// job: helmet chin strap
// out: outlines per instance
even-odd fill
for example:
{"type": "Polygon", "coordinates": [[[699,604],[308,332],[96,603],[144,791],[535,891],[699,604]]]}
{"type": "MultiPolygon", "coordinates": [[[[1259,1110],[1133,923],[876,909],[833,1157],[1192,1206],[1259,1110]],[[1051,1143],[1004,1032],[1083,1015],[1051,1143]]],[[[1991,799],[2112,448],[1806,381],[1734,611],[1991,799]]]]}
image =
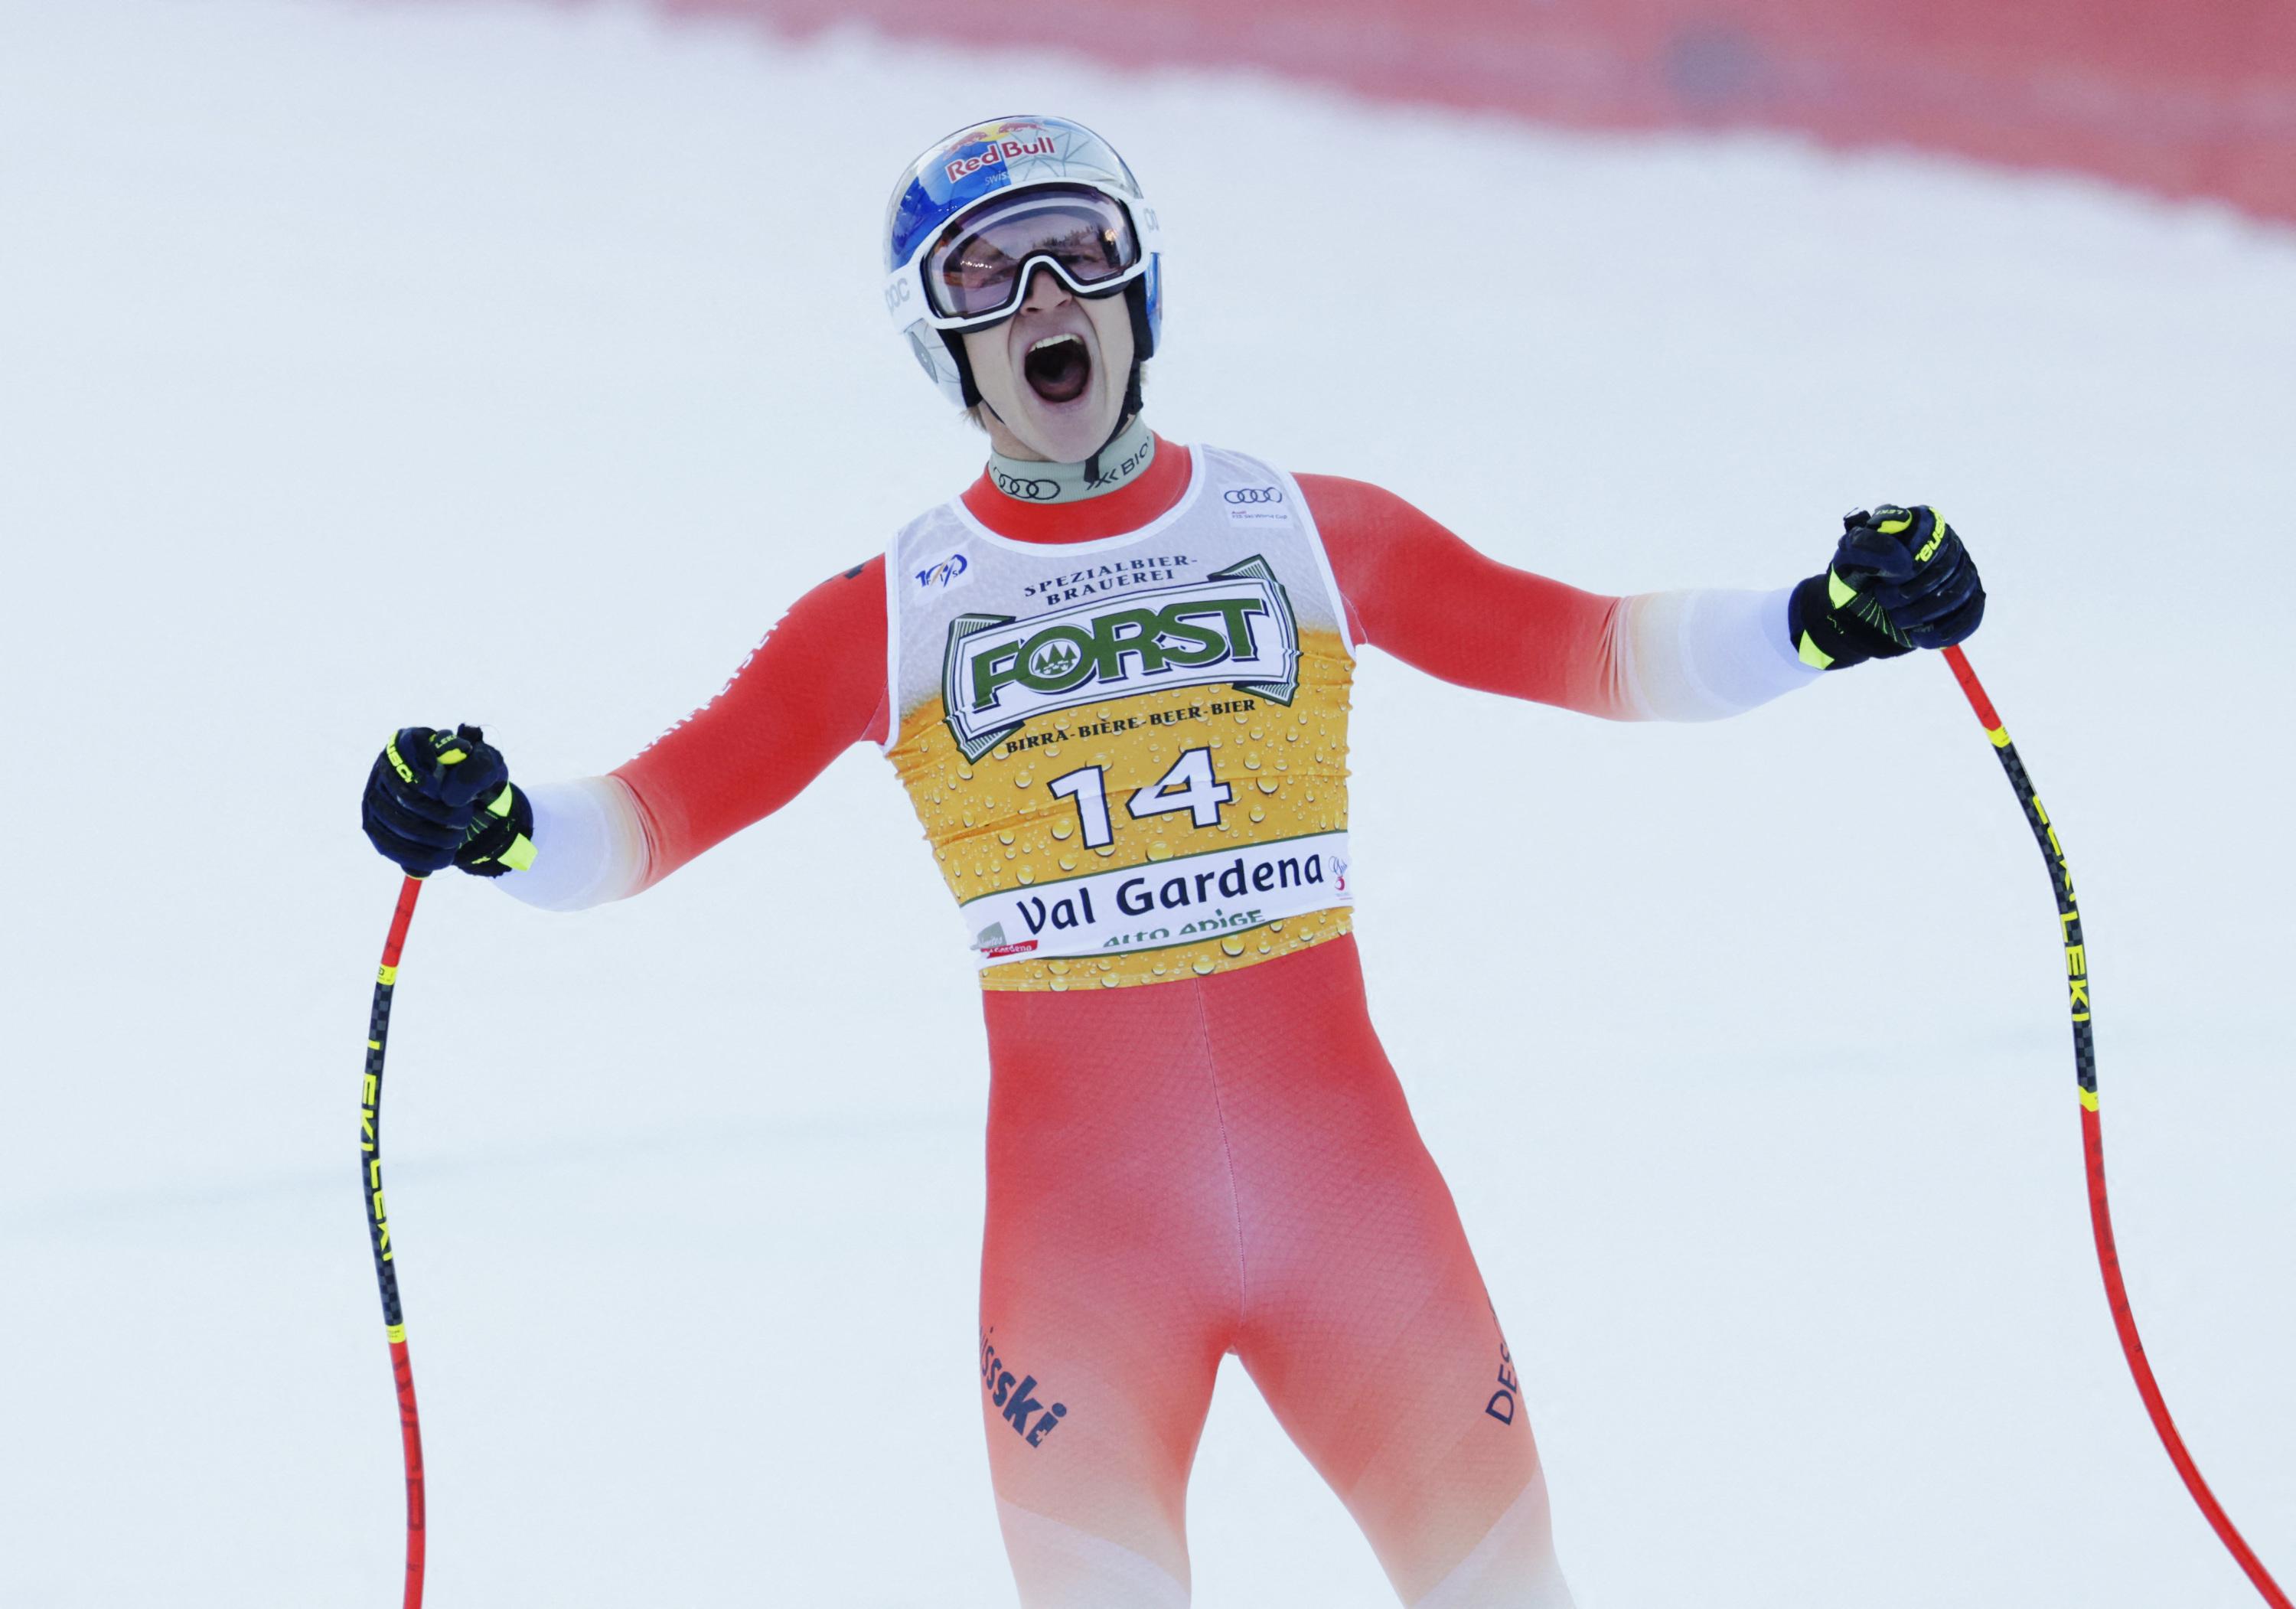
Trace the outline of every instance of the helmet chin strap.
{"type": "Polygon", "coordinates": [[[955,332],[943,330],[938,333],[951,357],[959,377],[964,406],[968,408],[980,405],[985,400],[978,387],[962,335],[955,332]]]}
{"type": "Polygon", "coordinates": [[[1143,366],[1154,354],[1154,337],[1148,323],[1145,283],[1136,279],[1125,288],[1124,296],[1133,337],[1133,354],[1124,399],[1115,425],[1109,436],[1086,462],[1085,472],[1088,484],[1100,479],[1100,456],[1143,411],[1143,366]]]}
{"type": "Polygon", "coordinates": [[[1107,437],[1085,461],[1084,474],[1087,484],[1097,483],[1101,478],[1101,458],[1103,454],[1121,437],[1138,416],[1144,406],[1142,392],[1142,362],[1136,357],[1128,374],[1126,393],[1116,421],[1107,437]]]}

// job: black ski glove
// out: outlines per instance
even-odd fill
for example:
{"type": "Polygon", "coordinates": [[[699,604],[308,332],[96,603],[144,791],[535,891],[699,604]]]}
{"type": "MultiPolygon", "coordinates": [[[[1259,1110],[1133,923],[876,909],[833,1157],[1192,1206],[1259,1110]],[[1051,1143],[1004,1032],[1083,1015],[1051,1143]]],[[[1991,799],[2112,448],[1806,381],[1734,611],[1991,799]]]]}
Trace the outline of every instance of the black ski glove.
{"type": "Polygon", "coordinates": [[[532,865],[532,810],[523,792],[508,781],[506,763],[477,727],[464,725],[449,733],[420,727],[400,729],[387,743],[370,771],[362,805],[363,827],[378,851],[414,876],[426,876],[451,863],[478,875],[493,876],[532,865]]]}
{"type": "Polygon", "coordinates": [[[1820,669],[1845,667],[1872,658],[1895,657],[1914,649],[1944,648],[1972,635],[1982,619],[1985,597],[1979,574],[1958,536],[1931,507],[1883,505],[1844,516],[1844,532],[1829,571],[1801,582],[1791,595],[1788,634],[1801,660],[1820,669]]]}

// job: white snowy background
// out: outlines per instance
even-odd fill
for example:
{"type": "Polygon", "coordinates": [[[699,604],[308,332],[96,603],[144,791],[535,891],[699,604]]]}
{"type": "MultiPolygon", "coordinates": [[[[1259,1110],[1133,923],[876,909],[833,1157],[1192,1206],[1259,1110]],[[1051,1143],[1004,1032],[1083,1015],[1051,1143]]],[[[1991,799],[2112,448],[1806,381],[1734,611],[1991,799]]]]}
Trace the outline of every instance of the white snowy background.
{"type": "MultiPolygon", "coordinates": [[[[786,603],[975,472],[980,439],[945,413],[879,316],[876,228],[893,174],[944,128],[1021,107],[1082,116],[1133,157],[1170,235],[1168,349],[1151,377],[1160,430],[1383,482],[1505,559],[1603,590],[1786,583],[1820,565],[1844,507],[1884,497],[1936,500],[1969,537],[1994,599],[1973,653],[2064,828],[2092,938],[2106,1127],[2123,1250],[2150,1349],[2204,1470],[2283,1580],[2296,1573],[2296,1101],[2286,1041],[2292,443],[2296,443],[2296,234],[2086,183],[1760,138],[1589,137],[1357,103],[1256,78],[1112,75],[1061,53],[971,55],[843,35],[802,45],[613,7],[0,0],[0,1601],[12,1608],[395,1605],[401,1500],[395,1416],[354,1170],[357,1085],[373,962],[397,880],[358,834],[354,796],[394,725],[480,719],[529,779],[605,770],[717,687],[786,603]]],[[[1566,1561],[1583,1606],[2236,1605],[2252,1601],[2157,1448],[2119,1356],[2089,1247],[2055,928],[2042,868],[1983,739],[1935,658],[1857,671],[1723,727],[1621,727],[1446,688],[1373,652],[1359,675],[1355,809],[1372,1005],[1521,1358],[1566,1561]]],[[[442,877],[420,911],[398,996],[385,1147],[431,1473],[431,1605],[1010,1605],[980,1441],[973,1331],[985,1057],[967,957],[900,791],[862,748],[790,808],[635,903],[562,919],[442,877]]],[[[1370,1553],[1237,1372],[1223,1377],[1191,1496],[1199,1603],[1208,1609],[1390,1602],[1370,1553]]]]}

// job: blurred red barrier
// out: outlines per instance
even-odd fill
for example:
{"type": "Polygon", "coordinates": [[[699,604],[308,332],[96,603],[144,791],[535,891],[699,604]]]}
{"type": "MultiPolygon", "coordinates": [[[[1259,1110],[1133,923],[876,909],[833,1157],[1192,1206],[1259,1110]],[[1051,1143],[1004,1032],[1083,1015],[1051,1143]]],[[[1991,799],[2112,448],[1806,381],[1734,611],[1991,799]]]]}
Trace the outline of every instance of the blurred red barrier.
{"type": "Polygon", "coordinates": [[[1047,40],[1125,65],[1248,66],[1383,96],[1511,112],[1563,124],[1611,127],[1749,127],[1799,130],[1841,145],[1904,144],[2023,165],[2079,168],[2172,195],[2217,195],[2264,216],[2296,220],[2296,0],[1068,0],[1047,5],[928,4],[928,0],[654,0],[670,12],[750,15],[789,33],[860,21],[898,36],[987,46],[1047,40]]]}

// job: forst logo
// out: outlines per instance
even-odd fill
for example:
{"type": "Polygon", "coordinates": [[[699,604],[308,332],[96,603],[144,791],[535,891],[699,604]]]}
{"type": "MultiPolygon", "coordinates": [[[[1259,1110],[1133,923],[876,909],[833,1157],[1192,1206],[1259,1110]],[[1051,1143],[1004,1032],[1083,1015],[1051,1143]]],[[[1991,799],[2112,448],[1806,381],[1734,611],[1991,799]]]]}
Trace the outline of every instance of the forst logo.
{"type": "Polygon", "coordinates": [[[945,166],[946,178],[953,184],[986,167],[1034,156],[1052,157],[1057,154],[1053,135],[1047,132],[1028,141],[1013,140],[988,141],[984,150],[976,154],[950,160],[945,166]]]}
{"type": "Polygon", "coordinates": [[[1100,601],[1025,620],[1008,616],[965,615],[952,622],[944,668],[943,694],[948,725],[965,755],[976,759],[1037,715],[1133,692],[1225,683],[1288,705],[1297,689],[1298,634],[1287,595],[1262,558],[1256,556],[1199,583],[1139,591],[1119,602],[1100,601]]]}
{"type": "Polygon", "coordinates": [[[1039,694],[1062,694],[1086,683],[1123,682],[1136,664],[1142,677],[1159,677],[1174,667],[1193,668],[1254,658],[1253,617],[1268,612],[1265,598],[1244,594],[1181,600],[1160,608],[1125,606],[1083,620],[1049,625],[1029,636],[982,652],[972,659],[968,701],[975,715],[995,710],[1006,686],[1015,684],[1039,694]]]}

